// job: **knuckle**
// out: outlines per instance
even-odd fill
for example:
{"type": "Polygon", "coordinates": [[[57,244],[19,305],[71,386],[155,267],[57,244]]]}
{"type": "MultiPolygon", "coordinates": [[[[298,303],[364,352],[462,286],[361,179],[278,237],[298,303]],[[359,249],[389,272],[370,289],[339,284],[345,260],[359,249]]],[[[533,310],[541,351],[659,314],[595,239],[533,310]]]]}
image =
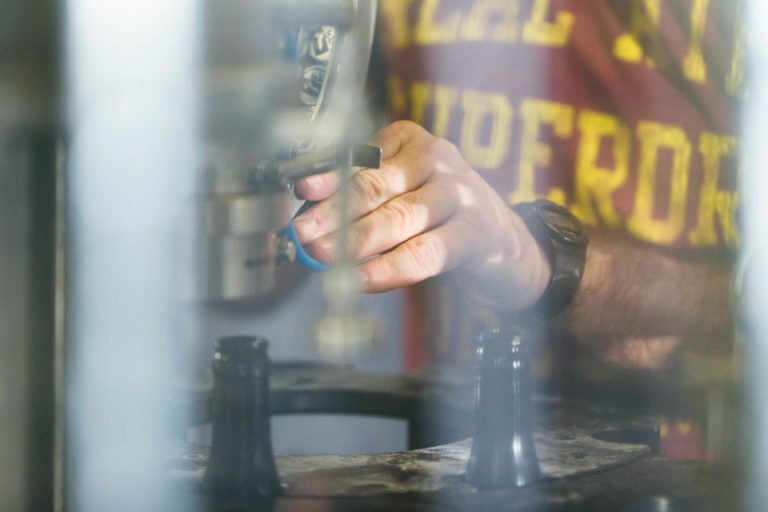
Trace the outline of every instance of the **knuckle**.
{"type": "Polygon", "coordinates": [[[421,126],[414,122],[409,120],[397,120],[389,125],[388,130],[390,130],[394,133],[400,134],[404,134],[413,132],[416,130],[422,130],[421,126]]]}
{"type": "Polygon", "coordinates": [[[354,178],[351,183],[353,196],[364,204],[371,205],[376,205],[380,204],[386,199],[388,188],[385,180],[381,173],[377,172],[370,172],[360,171],[354,178]]]}
{"type": "Polygon", "coordinates": [[[442,267],[444,258],[439,248],[432,238],[415,238],[408,247],[410,252],[410,256],[417,268],[427,272],[431,274],[434,273],[442,267]]]}
{"type": "Polygon", "coordinates": [[[409,229],[415,222],[414,213],[407,203],[399,202],[391,202],[386,204],[382,208],[382,210],[388,223],[400,232],[410,231],[409,229]]]}
{"type": "Polygon", "coordinates": [[[373,229],[369,226],[356,223],[349,232],[349,245],[354,257],[357,258],[365,256],[373,234],[373,229]]]}
{"type": "Polygon", "coordinates": [[[434,137],[428,144],[426,149],[431,154],[436,156],[452,158],[459,155],[459,150],[453,143],[444,138],[434,137]]]}
{"type": "Polygon", "coordinates": [[[467,166],[458,149],[454,144],[447,140],[433,137],[424,143],[421,147],[422,158],[426,165],[433,170],[433,174],[443,174],[460,175],[465,173],[467,166]]]}

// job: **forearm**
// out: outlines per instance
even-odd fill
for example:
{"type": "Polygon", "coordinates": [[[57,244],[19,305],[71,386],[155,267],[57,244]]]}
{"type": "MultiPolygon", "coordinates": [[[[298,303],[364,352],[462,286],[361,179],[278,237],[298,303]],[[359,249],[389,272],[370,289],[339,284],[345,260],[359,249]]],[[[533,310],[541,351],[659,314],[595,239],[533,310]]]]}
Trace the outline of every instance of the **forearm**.
{"type": "Polygon", "coordinates": [[[612,234],[592,233],[583,280],[576,296],[564,316],[567,328],[579,343],[617,365],[650,368],[659,367],[679,345],[692,344],[706,348],[727,346],[734,334],[730,298],[731,265],[726,261],[684,260],[664,253],[656,249],[612,234]]]}

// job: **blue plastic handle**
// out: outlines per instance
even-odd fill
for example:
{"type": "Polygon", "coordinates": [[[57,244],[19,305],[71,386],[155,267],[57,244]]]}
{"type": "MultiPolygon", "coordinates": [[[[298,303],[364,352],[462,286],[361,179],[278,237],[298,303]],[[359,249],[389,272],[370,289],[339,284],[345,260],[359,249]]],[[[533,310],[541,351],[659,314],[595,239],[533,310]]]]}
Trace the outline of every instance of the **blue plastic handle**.
{"type": "Polygon", "coordinates": [[[296,259],[304,266],[310,270],[318,272],[322,272],[328,270],[330,266],[316,259],[309,255],[298,240],[293,226],[293,222],[291,221],[284,230],[289,239],[293,242],[296,250],[296,259]]]}

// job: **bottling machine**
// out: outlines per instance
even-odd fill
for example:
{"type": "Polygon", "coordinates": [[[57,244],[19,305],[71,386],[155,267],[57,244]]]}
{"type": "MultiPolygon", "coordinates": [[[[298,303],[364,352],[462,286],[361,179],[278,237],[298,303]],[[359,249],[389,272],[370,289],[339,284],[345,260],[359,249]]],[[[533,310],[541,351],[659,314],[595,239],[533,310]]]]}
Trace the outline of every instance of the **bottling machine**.
{"type": "MultiPolygon", "coordinates": [[[[9,511],[232,510],[320,511],[617,511],[762,510],[766,503],[764,427],[765,319],[758,296],[768,285],[759,264],[766,256],[760,221],[768,216],[755,192],[766,184],[757,169],[766,161],[759,135],[764,118],[765,65],[760,59],[768,44],[758,31],[754,39],[753,106],[745,118],[746,152],[750,156],[745,181],[746,237],[751,256],[739,334],[748,363],[734,383],[747,430],[733,435],[744,449],[721,461],[682,461],[657,457],[658,428],[651,416],[526,390],[537,470],[526,481],[489,489],[466,477],[480,408],[475,406],[475,371],[445,375],[368,373],[337,359],[370,351],[376,329],[371,318],[357,306],[350,263],[343,259],[324,274],[325,316],[313,326],[315,347],[332,362],[272,361],[264,393],[271,403],[265,415],[322,414],[368,415],[406,420],[409,449],[394,453],[343,455],[275,455],[278,486],[269,486],[268,498],[236,501],[210,491],[211,447],[189,440],[189,429],[221,420],[223,395],[215,391],[210,367],[215,339],[207,339],[209,317],[229,307],[263,309],[288,284],[299,260],[315,265],[290,235],[290,219],[298,207],[290,185],[298,177],[334,169],[346,176],[359,166],[376,167],[379,153],[364,140],[375,124],[365,104],[364,85],[375,26],[376,0],[224,0],[193,2],[1,0],[0,5],[0,205],[0,349],[0,454],[0,509],[9,511]]],[[[240,350],[221,339],[215,355],[220,366],[240,350]]]]}

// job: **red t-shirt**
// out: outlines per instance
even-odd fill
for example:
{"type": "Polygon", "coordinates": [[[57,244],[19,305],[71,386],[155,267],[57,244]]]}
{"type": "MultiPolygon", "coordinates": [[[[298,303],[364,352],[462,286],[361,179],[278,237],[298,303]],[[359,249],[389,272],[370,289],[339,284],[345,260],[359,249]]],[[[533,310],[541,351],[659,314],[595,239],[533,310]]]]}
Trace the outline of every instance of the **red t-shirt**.
{"type": "Polygon", "coordinates": [[[639,240],[674,249],[733,248],[738,244],[736,155],[738,143],[735,110],[742,87],[743,40],[737,3],[705,0],[381,0],[380,5],[383,40],[389,74],[388,94],[392,119],[410,119],[456,144],[468,162],[511,203],[545,196],[570,207],[587,225],[622,230],[639,240]]]}
{"type": "MultiPolygon", "coordinates": [[[[676,251],[733,251],[738,245],[737,107],[743,88],[744,39],[740,20],[741,2],[706,0],[380,0],[382,39],[389,74],[388,97],[392,119],[410,119],[456,144],[467,161],[511,203],[545,196],[571,208],[588,226],[622,231],[638,240],[676,251]]],[[[436,353],[455,355],[462,342],[473,338],[481,322],[465,302],[429,287],[421,287],[406,317],[410,343],[406,346],[407,364],[418,368],[425,343],[436,353]],[[458,309],[462,315],[444,314],[458,309]]]]}

